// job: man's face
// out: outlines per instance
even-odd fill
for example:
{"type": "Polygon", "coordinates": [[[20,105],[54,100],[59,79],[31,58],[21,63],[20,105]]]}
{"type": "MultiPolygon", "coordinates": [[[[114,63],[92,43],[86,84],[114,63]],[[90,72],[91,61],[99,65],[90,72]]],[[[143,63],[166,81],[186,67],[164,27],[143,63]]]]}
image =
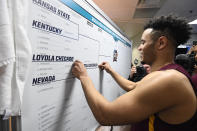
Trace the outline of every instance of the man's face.
{"type": "Polygon", "coordinates": [[[197,52],[197,45],[193,45],[194,51],[195,52],[197,52]]]}
{"type": "Polygon", "coordinates": [[[150,65],[152,64],[155,59],[155,52],[154,48],[155,50],[154,45],[155,45],[151,37],[152,33],[151,35],[152,29],[146,29],[143,33],[141,39],[141,43],[139,47],[138,48],[138,49],[140,52],[141,61],[150,65]]]}

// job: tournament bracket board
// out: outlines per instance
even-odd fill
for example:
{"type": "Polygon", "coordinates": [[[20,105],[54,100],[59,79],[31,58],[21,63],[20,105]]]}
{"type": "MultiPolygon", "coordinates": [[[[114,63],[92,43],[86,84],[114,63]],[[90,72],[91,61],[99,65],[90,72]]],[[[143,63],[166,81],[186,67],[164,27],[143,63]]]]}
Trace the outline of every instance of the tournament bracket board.
{"type": "Polygon", "coordinates": [[[31,0],[29,4],[28,21],[27,33],[31,43],[32,49],[32,61],[27,83],[24,90],[22,109],[22,131],[89,131],[94,130],[99,125],[95,119],[88,106],[83,92],[79,80],[75,79],[71,73],[71,68],[74,61],[79,60],[84,63],[96,89],[102,93],[108,100],[112,101],[120,95],[120,91],[118,86],[108,74],[99,70],[97,65],[104,61],[108,61],[114,69],[126,78],[129,70],[131,59],[131,43],[122,35],[105,19],[101,16],[86,3],[80,0],[72,1],[74,0],[31,0]]]}

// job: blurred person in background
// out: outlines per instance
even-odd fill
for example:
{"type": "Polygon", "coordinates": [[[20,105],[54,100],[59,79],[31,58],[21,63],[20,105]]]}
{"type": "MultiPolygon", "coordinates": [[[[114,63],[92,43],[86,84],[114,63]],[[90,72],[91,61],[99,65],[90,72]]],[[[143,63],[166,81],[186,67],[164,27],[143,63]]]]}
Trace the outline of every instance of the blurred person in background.
{"type": "Polygon", "coordinates": [[[150,65],[146,64],[141,64],[143,65],[137,66],[133,65],[131,68],[128,80],[135,82],[139,81],[145,76],[150,73],[150,65]]]}

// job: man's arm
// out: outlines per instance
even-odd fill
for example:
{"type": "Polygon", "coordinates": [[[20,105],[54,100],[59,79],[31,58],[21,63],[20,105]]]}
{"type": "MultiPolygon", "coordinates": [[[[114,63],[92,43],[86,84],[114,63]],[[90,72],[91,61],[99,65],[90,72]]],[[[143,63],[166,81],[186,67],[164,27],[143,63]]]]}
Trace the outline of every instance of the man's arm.
{"type": "MultiPolygon", "coordinates": [[[[95,88],[91,80],[88,76],[85,68],[82,63],[77,61],[74,64],[72,71],[75,76],[80,80],[88,103],[96,119],[103,125],[112,125],[129,124],[137,122],[143,120],[147,118],[151,115],[159,112],[168,110],[172,108],[178,107],[184,103],[188,103],[188,101],[191,101],[189,92],[194,90],[190,87],[185,90],[185,83],[189,83],[188,79],[184,77],[179,78],[179,76],[175,73],[176,71],[164,73],[165,72],[155,72],[148,75],[138,83],[136,88],[134,90],[130,91],[123,95],[118,98],[112,102],[108,102],[95,88]]],[[[188,111],[181,111],[182,114],[188,111]]],[[[194,93],[193,92],[193,96],[196,100],[194,93]]],[[[192,115],[193,112],[189,111],[192,115]]],[[[190,84],[186,84],[190,86],[190,84]]]]}
{"type": "Polygon", "coordinates": [[[135,88],[137,84],[137,83],[130,81],[126,79],[113,70],[110,66],[109,63],[105,62],[103,62],[103,63],[99,65],[100,70],[101,69],[105,69],[107,73],[108,72],[110,74],[119,85],[119,86],[125,90],[125,91],[129,91],[135,88]]]}

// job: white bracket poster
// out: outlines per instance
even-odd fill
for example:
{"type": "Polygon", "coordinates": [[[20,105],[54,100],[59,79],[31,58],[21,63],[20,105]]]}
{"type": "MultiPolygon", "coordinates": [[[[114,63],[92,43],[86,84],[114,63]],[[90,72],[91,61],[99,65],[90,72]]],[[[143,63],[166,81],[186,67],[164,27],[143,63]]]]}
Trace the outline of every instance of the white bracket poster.
{"type": "Polygon", "coordinates": [[[96,88],[103,94],[105,98],[111,101],[115,99],[121,94],[118,86],[108,73],[99,70],[98,64],[107,60],[116,71],[125,77],[128,77],[131,59],[131,42],[120,33],[105,19],[83,1],[63,0],[31,0],[29,4],[28,26],[27,30],[32,48],[32,58],[31,68],[26,86],[25,85],[22,108],[22,131],[94,131],[99,125],[95,119],[88,106],[79,81],[71,75],[71,68],[74,61],[79,60],[84,63],[91,78],[96,88]]]}

